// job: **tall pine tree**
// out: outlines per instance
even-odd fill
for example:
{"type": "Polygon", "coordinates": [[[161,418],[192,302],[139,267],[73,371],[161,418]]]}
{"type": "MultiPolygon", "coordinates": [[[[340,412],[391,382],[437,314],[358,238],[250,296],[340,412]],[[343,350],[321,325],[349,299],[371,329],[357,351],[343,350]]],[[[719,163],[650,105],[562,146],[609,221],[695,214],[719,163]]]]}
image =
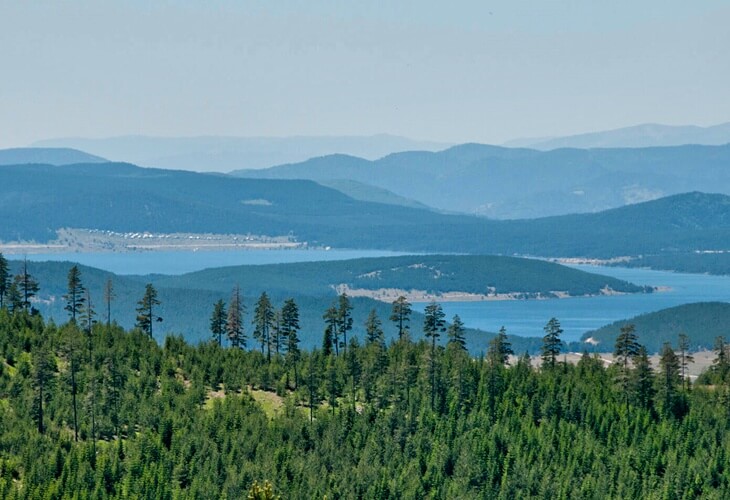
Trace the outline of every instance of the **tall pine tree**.
{"type": "Polygon", "coordinates": [[[81,273],[76,264],[69,269],[67,280],[67,294],[63,296],[67,305],[63,308],[68,312],[72,322],[76,322],[77,316],[82,310],[85,299],[84,295],[85,289],[81,280],[81,273]]]}
{"type": "Polygon", "coordinates": [[[560,336],[563,332],[558,319],[553,317],[548,322],[544,328],[545,335],[542,340],[543,340],[541,348],[542,367],[545,369],[551,369],[556,366],[557,360],[562,348],[562,343],[560,336]]]}
{"type": "Polygon", "coordinates": [[[431,408],[435,410],[436,380],[437,365],[436,354],[436,344],[441,335],[446,330],[444,317],[446,317],[440,305],[435,302],[432,302],[424,308],[424,320],[423,329],[425,337],[431,340],[431,347],[429,365],[429,371],[431,387],[431,408]]]}
{"type": "Polygon", "coordinates": [[[161,304],[157,297],[157,292],[153,285],[149,283],[145,286],[145,292],[143,297],[138,303],[137,309],[136,326],[153,338],[153,324],[156,322],[161,322],[162,318],[155,312],[157,306],[161,304]]]}
{"type": "Polygon", "coordinates": [[[271,335],[274,324],[275,316],[275,312],[267,293],[263,291],[255,305],[253,322],[254,328],[253,336],[257,339],[261,346],[262,355],[266,347],[266,353],[267,361],[271,360],[271,348],[272,340],[271,335]]]}
{"type": "Polygon", "coordinates": [[[412,312],[411,305],[408,301],[405,296],[400,296],[392,303],[392,313],[389,319],[394,322],[398,330],[398,338],[401,339],[408,336],[409,328],[410,316],[412,312]]]}
{"type": "Polygon", "coordinates": [[[229,305],[226,326],[226,331],[229,343],[233,347],[246,348],[246,340],[243,323],[244,309],[239,284],[233,290],[229,305]]]}
{"type": "Polygon", "coordinates": [[[219,346],[222,346],[222,340],[223,336],[226,332],[226,327],[227,315],[224,301],[221,299],[214,304],[214,308],[210,320],[210,329],[213,339],[217,342],[219,346]]]}
{"type": "Polygon", "coordinates": [[[6,297],[8,293],[11,282],[11,278],[8,261],[5,258],[1,252],[0,255],[0,308],[5,307],[6,305],[6,297]]]}

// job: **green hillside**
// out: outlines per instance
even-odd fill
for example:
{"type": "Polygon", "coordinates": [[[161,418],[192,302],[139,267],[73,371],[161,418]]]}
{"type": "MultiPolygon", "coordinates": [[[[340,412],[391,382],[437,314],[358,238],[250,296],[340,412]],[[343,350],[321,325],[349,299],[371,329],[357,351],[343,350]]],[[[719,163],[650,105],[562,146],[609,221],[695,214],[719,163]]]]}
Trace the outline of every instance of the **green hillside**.
{"type": "Polygon", "coordinates": [[[679,333],[686,333],[690,339],[693,349],[712,348],[716,336],[728,336],[728,326],[730,322],[730,303],[720,302],[702,302],[677,306],[615,322],[593,331],[587,332],[583,335],[583,340],[591,338],[599,342],[598,350],[612,351],[617,336],[622,326],[629,323],[635,325],[639,342],[647,347],[650,352],[658,351],[664,342],[670,341],[675,347],[679,333]]]}
{"type": "Polygon", "coordinates": [[[340,353],[302,350],[267,356],[256,350],[221,347],[211,341],[194,346],[179,338],[169,338],[160,346],[142,332],[98,325],[88,333],[74,324],[57,325],[22,311],[10,314],[3,307],[0,320],[0,498],[286,499],[323,498],[401,499],[544,498],[698,498],[721,499],[730,496],[730,422],[726,398],[730,366],[727,359],[709,374],[712,387],[697,383],[685,389],[676,363],[663,362],[654,370],[647,361],[638,367],[605,366],[601,359],[585,355],[576,364],[559,362],[535,368],[525,356],[505,367],[502,350],[493,349],[488,359],[471,357],[455,342],[442,346],[406,339],[386,345],[379,337],[340,353]]]}

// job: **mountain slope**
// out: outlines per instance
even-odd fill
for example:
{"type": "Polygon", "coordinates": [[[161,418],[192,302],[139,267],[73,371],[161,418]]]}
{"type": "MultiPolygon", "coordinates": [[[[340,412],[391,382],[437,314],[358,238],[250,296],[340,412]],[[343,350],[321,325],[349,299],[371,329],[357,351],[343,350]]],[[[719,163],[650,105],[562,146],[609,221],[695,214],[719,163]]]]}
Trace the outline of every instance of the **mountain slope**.
{"type": "Polygon", "coordinates": [[[527,149],[513,149],[475,144],[466,144],[438,152],[408,152],[395,154],[373,161],[342,155],[335,155],[312,159],[302,163],[283,165],[262,170],[234,171],[234,175],[252,178],[309,179],[320,182],[335,179],[347,179],[373,185],[440,210],[472,213],[498,218],[530,218],[571,213],[594,212],[692,190],[730,194],[730,146],[686,146],[666,148],[577,150],[563,149],[545,152],[527,149]]]}
{"type": "Polygon", "coordinates": [[[584,334],[583,340],[590,338],[599,343],[599,351],[602,345],[606,351],[611,351],[621,327],[627,324],[635,324],[639,342],[646,346],[650,352],[658,351],[664,342],[670,342],[676,347],[679,333],[684,333],[688,335],[693,349],[702,348],[712,348],[715,337],[728,335],[727,326],[730,322],[730,303],[720,302],[703,302],[678,306],[616,322],[593,331],[584,334]]]}
{"type": "MultiPolygon", "coordinates": [[[[309,243],[366,248],[385,248],[403,239],[400,235],[426,231],[420,241],[428,239],[428,230],[436,231],[439,236],[464,234],[486,227],[487,222],[471,217],[438,215],[426,210],[357,201],[335,190],[307,181],[256,180],[179,171],[140,168],[130,164],[108,163],[103,165],[85,164],[58,167],[45,165],[0,166],[0,218],[5,222],[0,228],[0,239],[46,241],[55,237],[55,230],[64,227],[129,231],[220,233],[279,235],[293,234],[309,243]]],[[[413,246],[423,246],[417,240],[413,246]]]]}
{"type": "Polygon", "coordinates": [[[730,122],[709,127],[689,126],[672,126],[656,124],[645,124],[611,130],[545,139],[520,139],[504,143],[508,147],[526,147],[541,150],[549,150],[563,148],[625,148],[675,146],[688,144],[707,145],[721,145],[730,143],[730,122]]]}
{"type": "Polygon", "coordinates": [[[103,158],[79,150],[67,148],[13,148],[0,150],[0,165],[35,164],[64,165],[79,163],[102,163],[108,161],[103,158]]]}
{"type": "Polygon", "coordinates": [[[318,181],[318,184],[334,189],[356,200],[415,208],[426,209],[431,209],[424,204],[400,196],[385,189],[356,181],[344,179],[335,179],[331,180],[324,180],[318,181]]]}

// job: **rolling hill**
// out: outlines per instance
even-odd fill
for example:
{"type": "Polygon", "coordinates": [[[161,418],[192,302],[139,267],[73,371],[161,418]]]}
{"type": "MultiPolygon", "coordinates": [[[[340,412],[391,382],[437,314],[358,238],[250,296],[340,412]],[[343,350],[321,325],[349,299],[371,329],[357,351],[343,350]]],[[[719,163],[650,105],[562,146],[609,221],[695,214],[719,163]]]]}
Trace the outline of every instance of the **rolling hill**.
{"type": "Polygon", "coordinates": [[[470,213],[501,219],[532,218],[573,213],[594,212],[693,190],[730,194],[730,146],[689,146],[631,149],[561,149],[550,151],[506,148],[476,144],[465,144],[438,152],[407,152],[393,154],[375,161],[344,155],[333,155],[261,170],[235,171],[234,175],[252,178],[305,179],[327,182],[344,179],[373,185],[440,210],[470,213]]]}
{"type": "Polygon", "coordinates": [[[673,307],[612,323],[601,328],[584,334],[583,340],[590,338],[598,342],[597,350],[612,352],[616,337],[619,333],[621,327],[627,324],[635,324],[639,342],[647,347],[649,352],[657,352],[665,341],[670,341],[676,348],[678,333],[684,333],[688,335],[693,349],[712,348],[716,336],[728,336],[727,324],[730,324],[730,303],[720,302],[700,302],[673,307]]]}
{"type": "Polygon", "coordinates": [[[427,232],[430,226],[440,226],[442,235],[450,227],[462,233],[485,224],[475,218],[438,215],[426,210],[357,201],[335,190],[321,186],[311,181],[250,180],[210,174],[143,168],[128,164],[108,163],[58,166],[30,164],[0,167],[0,217],[4,222],[0,229],[0,239],[47,241],[54,238],[57,228],[69,227],[123,231],[247,233],[269,235],[287,235],[291,233],[311,243],[368,248],[386,247],[394,243],[403,228],[421,228],[427,232]],[[364,232],[363,228],[373,228],[373,235],[364,232]]]}

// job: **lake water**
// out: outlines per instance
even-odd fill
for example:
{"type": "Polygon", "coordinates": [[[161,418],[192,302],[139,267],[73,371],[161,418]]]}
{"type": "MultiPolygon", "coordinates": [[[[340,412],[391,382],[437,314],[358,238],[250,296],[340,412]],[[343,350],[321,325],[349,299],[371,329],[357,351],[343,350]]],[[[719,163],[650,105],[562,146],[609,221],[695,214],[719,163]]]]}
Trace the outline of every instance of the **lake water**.
{"type": "MultiPolygon", "coordinates": [[[[703,301],[730,301],[730,277],[677,273],[626,268],[576,265],[578,269],[611,276],[641,285],[671,287],[670,291],[657,293],[544,300],[469,302],[445,302],[441,304],[448,319],[457,313],[468,327],[497,331],[503,324],[509,333],[522,336],[543,336],[543,326],[553,316],[559,319],[564,330],[563,339],[569,341],[578,340],[584,332],[601,327],[611,322],[682,304],[703,301]]],[[[57,253],[28,255],[29,260],[71,261],[121,274],[180,274],[213,267],[237,265],[340,260],[356,258],[404,255],[400,252],[349,250],[247,250],[243,251],[201,251],[105,253],[57,253]]],[[[413,308],[422,311],[426,303],[416,303],[413,308]]]]}
{"type": "MultiPolygon", "coordinates": [[[[584,332],[595,329],[618,320],[627,319],[637,315],[687,303],[706,301],[728,301],[730,297],[730,277],[677,273],[639,269],[578,265],[571,266],[582,270],[611,276],[641,285],[672,287],[670,291],[644,294],[571,298],[565,299],[478,302],[446,302],[441,304],[448,320],[457,313],[467,326],[495,332],[504,324],[508,333],[523,336],[544,336],[543,327],[552,316],[558,318],[564,331],[562,338],[567,341],[579,340],[584,332]]],[[[420,302],[413,307],[422,311],[426,304],[420,302]]]]}
{"type": "MultiPolygon", "coordinates": [[[[379,257],[404,255],[408,253],[371,250],[353,250],[341,249],[323,250],[284,249],[274,250],[178,251],[160,251],[112,253],[88,253],[81,252],[34,254],[28,254],[27,259],[31,261],[69,261],[123,275],[135,275],[160,274],[177,275],[209,268],[240,265],[253,265],[300,262],[342,260],[365,257],[379,257]]],[[[13,255],[8,258],[19,259],[23,257],[13,255]]]]}

